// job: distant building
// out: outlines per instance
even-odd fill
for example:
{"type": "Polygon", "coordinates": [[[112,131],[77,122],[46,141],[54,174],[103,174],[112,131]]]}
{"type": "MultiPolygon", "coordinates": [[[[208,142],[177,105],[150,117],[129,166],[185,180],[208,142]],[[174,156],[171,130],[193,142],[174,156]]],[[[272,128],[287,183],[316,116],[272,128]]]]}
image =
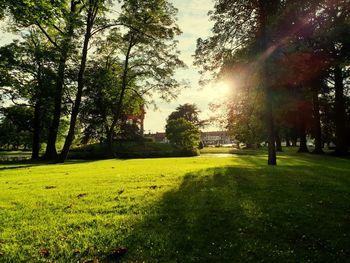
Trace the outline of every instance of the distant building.
{"type": "MultiPolygon", "coordinates": [[[[211,132],[201,132],[201,139],[204,145],[207,146],[225,145],[229,144],[233,144],[237,142],[235,139],[228,135],[228,133],[224,131],[213,131],[211,132]]],[[[162,132],[156,132],[158,133],[151,134],[151,133],[143,135],[145,136],[143,137],[148,138],[150,139],[154,142],[163,143],[169,143],[169,141],[166,137],[166,133],[162,132]]]]}
{"type": "Polygon", "coordinates": [[[145,134],[144,137],[150,139],[154,142],[161,143],[169,143],[169,141],[166,137],[166,133],[164,132],[159,132],[152,134],[153,133],[145,134]]]}
{"type": "Polygon", "coordinates": [[[143,135],[144,131],[144,125],[145,113],[144,105],[141,105],[140,111],[139,114],[130,115],[132,114],[130,114],[126,115],[126,123],[132,125],[137,125],[137,126],[139,129],[141,135],[143,135]]]}
{"type": "Polygon", "coordinates": [[[203,132],[201,133],[201,137],[202,141],[205,146],[216,145],[223,145],[232,144],[236,143],[236,140],[225,131],[213,131],[209,132],[203,132]]]}

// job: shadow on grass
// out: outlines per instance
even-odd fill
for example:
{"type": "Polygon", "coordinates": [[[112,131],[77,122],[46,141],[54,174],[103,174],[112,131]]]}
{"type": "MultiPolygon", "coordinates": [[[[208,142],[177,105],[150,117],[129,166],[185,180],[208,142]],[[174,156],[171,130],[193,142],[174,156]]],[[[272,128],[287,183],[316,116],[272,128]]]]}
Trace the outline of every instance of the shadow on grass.
{"type": "Polygon", "coordinates": [[[327,169],[316,174],[313,166],[301,166],[263,167],[258,164],[256,168],[232,167],[216,168],[187,174],[178,188],[165,193],[159,203],[150,205],[139,223],[134,226],[124,244],[129,249],[124,261],[129,262],[346,262],[350,255],[350,206],[350,183],[348,179],[350,172],[350,166],[332,179],[327,169]],[[344,179],[342,184],[337,184],[340,178],[344,179]]]}
{"type": "MultiPolygon", "coordinates": [[[[27,169],[33,167],[43,166],[52,165],[57,165],[57,163],[50,161],[46,161],[40,160],[36,161],[30,160],[25,160],[21,161],[0,161],[0,171],[7,170],[23,169],[27,169]]],[[[94,162],[98,160],[84,160],[80,159],[78,160],[68,160],[64,163],[58,165],[65,165],[72,164],[85,163],[94,162]]]]}

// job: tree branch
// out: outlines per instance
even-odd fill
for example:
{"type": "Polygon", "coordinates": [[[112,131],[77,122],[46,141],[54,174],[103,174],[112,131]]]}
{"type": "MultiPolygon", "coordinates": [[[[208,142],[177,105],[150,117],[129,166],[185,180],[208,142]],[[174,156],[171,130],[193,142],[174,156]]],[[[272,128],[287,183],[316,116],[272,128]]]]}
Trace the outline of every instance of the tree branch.
{"type": "Polygon", "coordinates": [[[45,30],[40,24],[39,22],[36,22],[37,25],[42,32],[53,45],[58,49],[60,49],[59,45],[53,40],[45,30]]]}
{"type": "Polygon", "coordinates": [[[99,32],[104,30],[105,29],[118,26],[123,25],[120,23],[112,23],[114,24],[105,25],[98,28],[91,33],[91,37],[92,36],[99,32]]]}
{"type": "Polygon", "coordinates": [[[53,24],[52,26],[60,33],[63,35],[64,35],[64,33],[60,28],[53,24]]]}

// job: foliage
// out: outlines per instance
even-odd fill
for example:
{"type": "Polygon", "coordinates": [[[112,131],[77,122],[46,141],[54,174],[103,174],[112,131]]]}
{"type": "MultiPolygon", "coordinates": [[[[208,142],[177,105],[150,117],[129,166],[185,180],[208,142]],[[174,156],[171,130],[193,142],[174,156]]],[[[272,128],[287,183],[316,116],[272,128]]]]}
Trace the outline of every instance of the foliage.
{"type": "Polygon", "coordinates": [[[32,118],[32,110],[29,108],[18,106],[11,106],[13,107],[8,107],[1,110],[1,113],[3,116],[0,121],[0,148],[6,145],[7,147],[12,146],[13,149],[17,149],[22,145],[26,150],[31,144],[31,136],[33,127],[32,118]]]}
{"type": "MultiPolygon", "coordinates": [[[[102,138],[107,138],[109,127],[111,126],[118,97],[120,96],[120,75],[121,65],[113,63],[110,59],[109,63],[111,64],[105,67],[105,61],[96,59],[87,70],[86,77],[86,89],[81,111],[80,119],[83,124],[84,128],[82,140],[85,144],[92,140],[93,141],[99,140],[102,138]]],[[[131,131],[125,122],[129,115],[134,116],[141,115],[141,112],[144,102],[143,98],[139,96],[135,96],[135,93],[131,89],[131,84],[129,89],[125,92],[121,116],[122,121],[116,129],[116,134],[123,136],[121,133],[126,133],[126,130],[131,131]]],[[[134,135],[140,134],[140,131],[136,130],[134,135]]]]}
{"type": "Polygon", "coordinates": [[[200,133],[198,129],[195,125],[188,121],[183,118],[179,118],[174,120],[169,120],[167,121],[166,130],[166,135],[170,142],[174,145],[181,148],[188,150],[196,149],[198,147],[200,140],[200,133]]]}
{"type": "MultiPolygon", "coordinates": [[[[123,159],[148,158],[180,157],[189,156],[194,156],[198,155],[197,151],[185,151],[174,146],[170,144],[138,141],[128,140],[123,140],[113,143],[113,148],[116,157],[123,159]]],[[[69,159],[96,160],[105,159],[109,157],[107,149],[105,144],[89,144],[89,145],[73,148],[70,153],[69,159]]]]}
{"type": "MultiPolygon", "coordinates": [[[[83,140],[95,139],[101,130],[112,140],[115,135],[130,129],[125,123],[125,116],[141,110],[156,92],[166,101],[175,97],[178,89],[183,85],[173,77],[177,68],[184,67],[184,63],[178,58],[175,37],[181,33],[176,23],[176,15],[177,11],[169,1],[158,0],[144,1],[121,1],[115,6],[108,0],[78,1],[74,0],[42,1],[19,1],[7,0],[0,4],[6,11],[0,14],[0,19],[5,15],[14,21],[12,29],[18,32],[25,32],[26,46],[27,50],[25,59],[26,67],[19,63],[7,70],[6,64],[11,65],[5,59],[21,61],[23,51],[12,54],[0,62],[1,86],[8,86],[7,93],[19,100],[29,100],[35,108],[34,115],[35,131],[33,135],[33,146],[37,149],[41,137],[47,140],[45,158],[52,160],[57,158],[56,143],[58,139],[61,115],[69,116],[69,127],[64,146],[59,157],[60,162],[64,161],[73,142],[75,133],[79,132],[82,124],[84,131],[83,140]],[[44,124],[39,122],[43,107],[48,110],[44,113],[50,115],[47,135],[40,136],[40,131],[44,124]],[[112,14],[111,6],[120,8],[118,15],[112,14]],[[48,99],[46,93],[50,94],[50,108],[42,103],[48,99]],[[80,120],[81,102],[86,100],[83,109],[83,116],[80,120]],[[93,59],[89,54],[90,46],[95,52],[93,59]],[[31,82],[30,91],[27,83],[23,84],[23,80],[31,82]],[[108,110],[101,102],[111,105],[108,110]],[[48,79],[46,70],[53,74],[48,79]],[[29,45],[30,40],[37,40],[29,45]],[[100,83],[106,81],[105,85],[100,83]]],[[[8,102],[8,98],[0,97],[8,102]]]]}
{"type": "Polygon", "coordinates": [[[26,141],[26,145],[33,149],[33,155],[38,158],[40,143],[44,142],[47,138],[47,131],[52,116],[53,100],[52,95],[54,88],[54,82],[53,80],[55,76],[53,68],[56,64],[53,50],[49,48],[48,43],[40,34],[37,30],[31,29],[25,37],[20,41],[16,41],[0,48],[0,70],[2,73],[2,77],[0,81],[0,95],[5,102],[4,106],[14,105],[25,108],[31,107],[32,111],[31,115],[26,116],[32,122],[31,126],[27,126],[27,134],[32,137],[31,142],[26,141]]]}
{"type": "Polygon", "coordinates": [[[187,103],[186,104],[180,105],[177,107],[175,111],[171,113],[168,117],[168,121],[173,120],[180,119],[178,118],[183,118],[188,121],[195,125],[195,126],[199,128],[204,127],[206,121],[202,121],[199,119],[199,115],[200,111],[196,105],[187,103]]]}
{"type": "MultiPolygon", "coordinates": [[[[347,88],[348,77],[345,73],[349,63],[348,34],[350,26],[349,19],[349,5],[345,0],[329,1],[231,1],[215,1],[214,10],[208,14],[214,23],[211,36],[205,39],[198,39],[197,45],[195,65],[199,66],[204,80],[209,73],[209,79],[215,80],[219,79],[232,84],[244,98],[228,100],[225,116],[219,120],[225,122],[238,137],[245,132],[244,140],[253,140],[249,134],[251,130],[257,131],[255,137],[264,136],[271,146],[283,136],[287,141],[293,132],[294,140],[299,137],[301,148],[306,148],[306,136],[314,137],[316,146],[315,153],[323,154],[323,142],[330,144],[330,140],[336,143],[336,153],[345,155],[349,147],[346,136],[349,127],[345,124],[348,117],[347,110],[349,106],[346,102],[348,97],[347,88]],[[261,112],[249,113],[252,105],[261,112]],[[254,129],[242,131],[245,126],[254,126],[254,129]],[[334,114],[333,118],[323,118],[330,115],[330,110],[334,114]],[[256,101],[255,94],[260,94],[260,100],[256,101]]],[[[270,148],[269,153],[274,151],[270,148]]]]}
{"type": "Polygon", "coordinates": [[[202,141],[200,141],[198,147],[199,151],[200,150],[204,148],[204,145],[202,141]]]}

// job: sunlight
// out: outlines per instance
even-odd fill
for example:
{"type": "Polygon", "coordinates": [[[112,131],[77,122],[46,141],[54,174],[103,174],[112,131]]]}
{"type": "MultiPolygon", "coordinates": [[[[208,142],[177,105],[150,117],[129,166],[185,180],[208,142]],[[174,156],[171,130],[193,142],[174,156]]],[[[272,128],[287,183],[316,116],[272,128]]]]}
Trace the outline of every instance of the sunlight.
{"type": "Polygon", "coordinates": [[[0,262],[298,262],[349,262],[350,180],[350,99],[349,0],[240,0],[97,0],[75,1],[0,0],[0,262]]]}
{"type": "Polygon", "coordinates": [[[233,94],[236,87],[235,82],[233,81],[226,80],[222,80],[212,84],[210,88],[210,95],[214,98],[221,98],[219,99],[226,98],[231,95],[233,94]]]}

